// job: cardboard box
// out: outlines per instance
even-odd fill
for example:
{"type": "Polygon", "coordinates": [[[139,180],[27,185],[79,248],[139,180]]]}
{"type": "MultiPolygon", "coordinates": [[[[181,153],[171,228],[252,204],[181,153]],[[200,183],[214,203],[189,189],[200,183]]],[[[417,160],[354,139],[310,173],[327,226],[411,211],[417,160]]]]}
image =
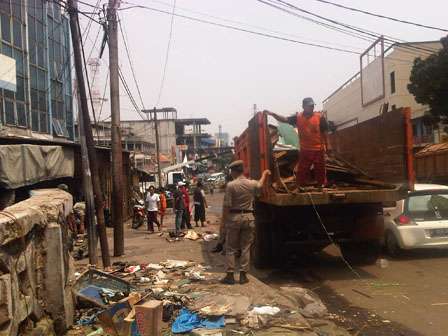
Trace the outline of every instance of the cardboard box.
{"type": "Polygon", "coordinates": [[[155,300],[150,300],[142,304],[135,306],[135,319],[137,323],[137,327],[139,332],[141,336],[157,336],[161,335],[162,320],[163,306],[163,302],[155,300]]]}

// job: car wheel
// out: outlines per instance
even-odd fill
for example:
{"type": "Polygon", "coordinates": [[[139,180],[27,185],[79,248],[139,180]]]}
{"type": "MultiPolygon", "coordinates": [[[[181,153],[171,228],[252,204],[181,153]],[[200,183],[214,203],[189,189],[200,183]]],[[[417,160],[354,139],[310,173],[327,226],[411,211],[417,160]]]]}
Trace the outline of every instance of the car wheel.
{"type": "Polygon", "coordinates": [[[399,255],[401,251],[401,249],[398,244],[398,242],[394,234],[390,231],[389,230],[386,234],[385,241],[385,246],[387,254],[392,257],[395,257],[399,255]]]}

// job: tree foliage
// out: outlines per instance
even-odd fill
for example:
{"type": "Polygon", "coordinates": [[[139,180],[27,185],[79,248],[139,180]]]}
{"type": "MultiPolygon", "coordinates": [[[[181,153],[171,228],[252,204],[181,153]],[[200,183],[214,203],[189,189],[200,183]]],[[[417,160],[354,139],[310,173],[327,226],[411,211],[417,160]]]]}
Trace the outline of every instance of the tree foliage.
{"type": "Polygon", "coordinates": [[[425,59],[417,58],[415,59],[410,78],[410,84],[408,84],[408,91],[414,95],[417,102],[429,106],[431,114],[436,117],[448,117],[448,36],[441,39],[442,49],[436,53],[431,55],[425,59]]]}

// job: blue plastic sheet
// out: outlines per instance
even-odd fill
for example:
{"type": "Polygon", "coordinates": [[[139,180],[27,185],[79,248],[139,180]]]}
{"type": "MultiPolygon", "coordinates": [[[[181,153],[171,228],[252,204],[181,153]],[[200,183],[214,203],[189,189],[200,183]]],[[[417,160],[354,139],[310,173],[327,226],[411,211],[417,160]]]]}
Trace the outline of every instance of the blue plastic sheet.
{"type": "Polygon", "coordinates": [[[223,328],[225,325],[224,315],[215,319],[208,319],[202,318],[196,313],[191,312],[187,309],[183,308],[174,322],[172,326],[172,333],[183,333],[193,331],[191,330],[199,328],[212,329],[216,329],[223,328]]]}

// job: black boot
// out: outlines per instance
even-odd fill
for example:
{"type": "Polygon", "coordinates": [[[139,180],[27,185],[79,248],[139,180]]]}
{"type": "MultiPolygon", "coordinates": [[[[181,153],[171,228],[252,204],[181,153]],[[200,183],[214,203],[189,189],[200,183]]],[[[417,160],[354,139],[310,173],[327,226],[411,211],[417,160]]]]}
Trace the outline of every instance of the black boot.
{"type": "Polygon", "coordinates": [[[219,243],[210,251],[213,253],[218,253],[222,251],[223,251],[223,244],[219,243]]]}
{"type": "Polygon", "coordinates": [[[227,272],[225,277],[219,281],[223,284],[226,284],[231,285],[235,284],[235,281],[233,272],[227,272]]]}
{"type": "Polygon", "coordinates": [[[249,282],[249,279],[248,279],[245,271],[241,271],[240,273],[240,277],[239,282],[241,284],[245,284],[249,282]]]}

